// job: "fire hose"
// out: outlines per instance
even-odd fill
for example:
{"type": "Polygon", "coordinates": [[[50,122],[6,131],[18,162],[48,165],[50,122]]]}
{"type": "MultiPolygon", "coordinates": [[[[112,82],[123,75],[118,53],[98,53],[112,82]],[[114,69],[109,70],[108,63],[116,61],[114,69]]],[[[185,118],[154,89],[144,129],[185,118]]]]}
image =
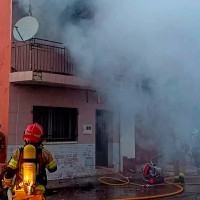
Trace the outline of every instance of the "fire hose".
{"type": "Polygon", "coordinates": [[[163,194],[156,195],[150,196],[134,197],[128,198],[112,199],[113,200],[136,200],[149,199],[153,199],[167,197],[176,195],[182,193],[184,189],[182,185],[181,184],[171,183],[167,181],[173,178],[169,178],[165,179],[165,183],[161,184],[149,185],[140,184],[136,183],[131,183],[128,177],[126,177],[123,175],[119,173],[117,173],[119,176],[123,178],[123,179],[116,178],[112,177],[101,177],[98,179],[100,183],[102,183],[111,186],[122,186],[130,184],[131,185],[143,187],[152,187],[161,186],[171,185],[177,188],[178,190],[174,192],[163,194]],[[120,183],[112,183],[107,181],[108,180],[117,181],[120,183]]]}

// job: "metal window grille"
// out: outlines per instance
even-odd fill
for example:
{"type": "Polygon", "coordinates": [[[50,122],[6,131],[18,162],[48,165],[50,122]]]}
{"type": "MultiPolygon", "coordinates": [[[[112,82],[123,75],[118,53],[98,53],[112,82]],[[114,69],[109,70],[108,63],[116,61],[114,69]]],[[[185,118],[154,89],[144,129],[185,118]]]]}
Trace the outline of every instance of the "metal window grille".
{"type": "Polygon", "coordinates": [[[45,137],[46,141],[77,141],[78,135],[78,112],[77,108],[70,108],[54,107],[34,106],[33,107],[33,122],[36,123],[40,124],[43,128],[45,133],[45,137]]]}

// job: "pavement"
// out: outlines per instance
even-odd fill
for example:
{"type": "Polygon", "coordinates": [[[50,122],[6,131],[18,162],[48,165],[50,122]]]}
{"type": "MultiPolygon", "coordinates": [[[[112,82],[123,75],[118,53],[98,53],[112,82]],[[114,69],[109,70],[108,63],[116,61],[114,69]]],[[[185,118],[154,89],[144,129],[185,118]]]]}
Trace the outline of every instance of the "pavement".
{"type": "MultiPolygon", "coordinates": [[[[95,176],[84,177],[74,178],[65,179],[57,180],[49,180],[48,182],[47,189],[53,189],[72,188],[80,188],[95,187],[100,185],[100,182],[98,181],[99,177],[105,176],[104,177],[110,176],[113,177],[120,178],[122,178],[117,175],[118,172],[115,169],[111,168],[99,168],[95,171],[97,172],[95,176]]],[[[131,181],[136,182],[142,183],[143,177],[143,175],[141,169],[144,166],[140,165],[138,166],[136,166],[136,170],[133,174],[133,172],[128,172],[124,174],[127,177],[131,179],[131,181]]],[[[191,175],[197,175],[197,172],[195,167],[191,165],[190,166],[186,166],[185,169],[186,174],[191,175]]],[[[173,166],[172,165],[168,165],[166,168],[166,171],[165,176],[168,177],[174,176],[173,170],[173,166]]]]}
{"type": "MultiPolygon", "coordinates": [[[[103,168],[105,167],[96,169],[96,175],[94,176],[81,177],[77,178],[72,178],[56,180],[49,180],[47,185],[47,189],[54,189],[71,188],[80,188],[95,187],[100,185],[100,183],[98,179],[101,177],[112,177],[121,178],[118,174],[117,176],[118,171],[117,171],[113,168],[103,168]]],[[[135,173],[130,172],[125,174],[125,176],[129,178],[133,177],[135,181],[136,180],[142,180],[142,174],[140,170],[139,170],[135,173]]]]}
{"type": "MultiPolygon", "coordinates": [[[[67,180],[62,180],[58,181],[59,185],[53,185],[53,182],[49,182],[49,190],[46,200],[53,200],[57,199],[62,200],[122,200],[129,198],[129,200],[133,198],[140,197],[145,197],[170,193],[176,192],[179,189],[172,185],[160,185],[153,187],[143,187],[131,184],[122,186],[110,186],[99,184],[98,179],[99,175],[94,177],[91,177],[75,179],[68,182],[67,180]],[[52,183],[51,188],[50,187],[52,183]]],[[[185,200],[200,200],[200,176],[194,175],[194,173],[188,174],[185,179],[184,191],[180,194],[174,196],[166,197],[163,199],[172,200],[178,199],[185,200]],[[191,177],[187,176],[192,175],[191,177]]],[[[132,177],[131,181],[133,181],[136,183],[143,184],[142,177],[142,173],[135,173],[132,177]]],[[[117,177],[116,174],[110,174],[109,176],[117,177]]],[[[159,200],[164,198],[156,198],[159,200]]],[[[171,174],[171,172],[168,173],[171,174]]]]}
{"type": "MultiPolygon", "coordinates": [[[[179,189],[172,185],[168,185],[162,186],[164,185],[153,187],[142,187],[129,184],[130,185],[120,186],[108,186],[100,184],[100,185],[93,187],[70,188],[65,188],[53,190],[52,189],[50,194],[49,192],[46,199],[49,200],[53,200],[57,199],[62,200],[120,200],[129,198],[131,199],[137,197],[145,197],[164,194],[175,192],[179,189]]],[[[187,200],[195,200],[200,199],[200,177],[194,176],[191,178],[186,178],[186,183],[184,187],[184,191],[180,194],[174,196],[166,197],[164,198],[167,199],[172,200],[176,199],[187,200]]],[[[138,180],[141,184],[141,179],[140,181],[138,180]]],[[[160,199],[164,199],[162,198],[157,198],[160,199]]]]}
{"type": "Polygon", "coordinates": [[[48,181],[47,188],[48,189],[54,189],[71,188],[81,188],[86,187],[84,188],[89,187],[94,187],[99,185],[98,176],[92,176],[90,177],[74,178],[65,179],[59,180],[52,180],[48,181]]]}
{"type": "MultiPolygon", "coordinates": [[[[113,200],[131,198],[145,196],[152,196],[156,195],[169,193],[177,191],[176,187],[172,185],[159,186],[153,187],[144,187],[132,185],[131,184],[123,186],[109,186],[101,184],[98,180],[98,178],[104,176],[104,177],[109,176],[113,177],[120,178],[116,173],[115,169],[101,169],[97,171],[97,175],[90,177],[75,178],[67,179],[63,180],[49,181],[47,186],[48,190],[47,196],[47,200],[53,200],[57,198],[60,200],[109,200],[107,199],[113,200]]],[[[200,179],[194,166],[185,166],[186,178],[186,183],[184,187],[184,191],[182,193],[175,196],[165,197],[165,199],[174,200],[172,199],[191,200],[200,200],[200,179]]],[[[143,176],[139,166],[136,171],[136,173],[127,173],[126,176],[130,178],[131,182],[140,184],[144,184],[143,180],[143,176]]],[[[166,176],[174,176],[173,171],[173,166],[168,165],[167,168],[166,176]]],[[[162,197],[157,199],[163,199],[162,197]]]]}

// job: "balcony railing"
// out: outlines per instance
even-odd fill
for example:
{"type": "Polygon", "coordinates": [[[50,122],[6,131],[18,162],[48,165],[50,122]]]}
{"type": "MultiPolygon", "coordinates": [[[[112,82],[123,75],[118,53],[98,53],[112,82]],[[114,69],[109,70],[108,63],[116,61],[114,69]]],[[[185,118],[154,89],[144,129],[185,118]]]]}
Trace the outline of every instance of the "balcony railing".
{"type": "Polygon", "coordinates": [[[45,72],[52,73],[69,75],[73,75],[75,74],[74,65],[70,56],[69,51],[65,48],[63,44],[61,43],[35,38],[31,39],[31,40],[23,42],[13,42],[12,45],[12,63],[11,72],[26,71],[30,71],[45,72]]]}

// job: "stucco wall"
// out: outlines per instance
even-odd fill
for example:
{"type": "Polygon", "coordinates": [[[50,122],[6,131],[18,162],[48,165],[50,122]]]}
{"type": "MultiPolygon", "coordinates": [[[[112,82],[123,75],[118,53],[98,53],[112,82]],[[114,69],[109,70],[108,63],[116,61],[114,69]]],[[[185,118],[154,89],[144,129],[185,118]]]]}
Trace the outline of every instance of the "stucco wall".
{"type": "MultiPolygon", "coordinates": [[[[95,165],[95,143],[96,109],[103,109],[104,105],[100,103],[97,103],[97,94],[93,91],[77,90],[58,87],[53,87],[30,85],[17,85],[11,84],[10,91],[10,99],[9,134],[8,159],[11,155],[13,150],[24,143],[22,138],[25,127],[29,124],[33,122],[33,113],[32,115],[33,106],[44,106],[61,107],[78,108],[79,112],[78,117],[78,141],[74,143],[61,142],[49,143],[45,144],[45,147],[51,151],[58,164],[58,171],[53,174],[49,174],[49,179],[62,179],[72,177],[90,176],[96,174],[95,165]],[[92,135],[83,135],[83,124],[92,125],[92,135]]],[[[119,169],[119,146],[117,143],[119,140],[118,127],[114,125],[114,134],[109,141],[109,159],[110,165],[114,164],[115,168],[119,169]]]]}
{"type": "Polygon", "coordinates": [[[66,145],[46,145],[46,148],[52,152],[57,163],[58,164],[58,168],[57,172],[52,174],[48,174],[49,179],[59,179],[77,177],[87,176],[91,176],[95,174],[95,145],[93,144],[70,144],[66,145]]]}
{"type": "Polygon", "coordinates": [[[10,113],[9,117],[10,121],[9,126],[9,145],[18,145],[23,144],[22,136],[24,130],[27,125],[33,122],[33,113],[32,115],[33,106],[44,106],[61,107],[78,108],[79,112],[78,119],[78,143],[95,144],[95,121],[96,109],[102,109],[103,105],[97,103],[96,92],[90,91],[88,93],[88,97],[85,90],[74,90],[65,88],[53,87],[38,86],[30,85],[11,85],[10,92],[10,113]],[[83,124],[92,125],[93,130],[92,135],[83,135],[83,124]]]}
{"type": "Polygon", "coordinates": [[[33,113],[32,115],[33,106],[44,106],[61,107],[78,108],[79,112],[78,117],[78,139],[77,143],[71,144],[62,142],[58,142],[44,145],[45,147],[51,151],[55,159],[58,164],[58,171],[52,174],[48,174],[49,179],[62,179],[71,177],[82,176],[90,176],[95,174],[95,122],[96,108],[103,108],[103,105],[97,104],[96,93],[91,91],[87,93],[83,90],[74,90],[65,88],[53,87],[40,86],[28,85],[11,85],[10,94],[10,127],[9,136],[8,157],[10,157],[13,150],[24,143],[22,138],[25,127],[29,124],[33,122],[33,113]],[[88,124],[92,125],[93,130],[91,135],[83,135],[83,124],[88,124]]]}

